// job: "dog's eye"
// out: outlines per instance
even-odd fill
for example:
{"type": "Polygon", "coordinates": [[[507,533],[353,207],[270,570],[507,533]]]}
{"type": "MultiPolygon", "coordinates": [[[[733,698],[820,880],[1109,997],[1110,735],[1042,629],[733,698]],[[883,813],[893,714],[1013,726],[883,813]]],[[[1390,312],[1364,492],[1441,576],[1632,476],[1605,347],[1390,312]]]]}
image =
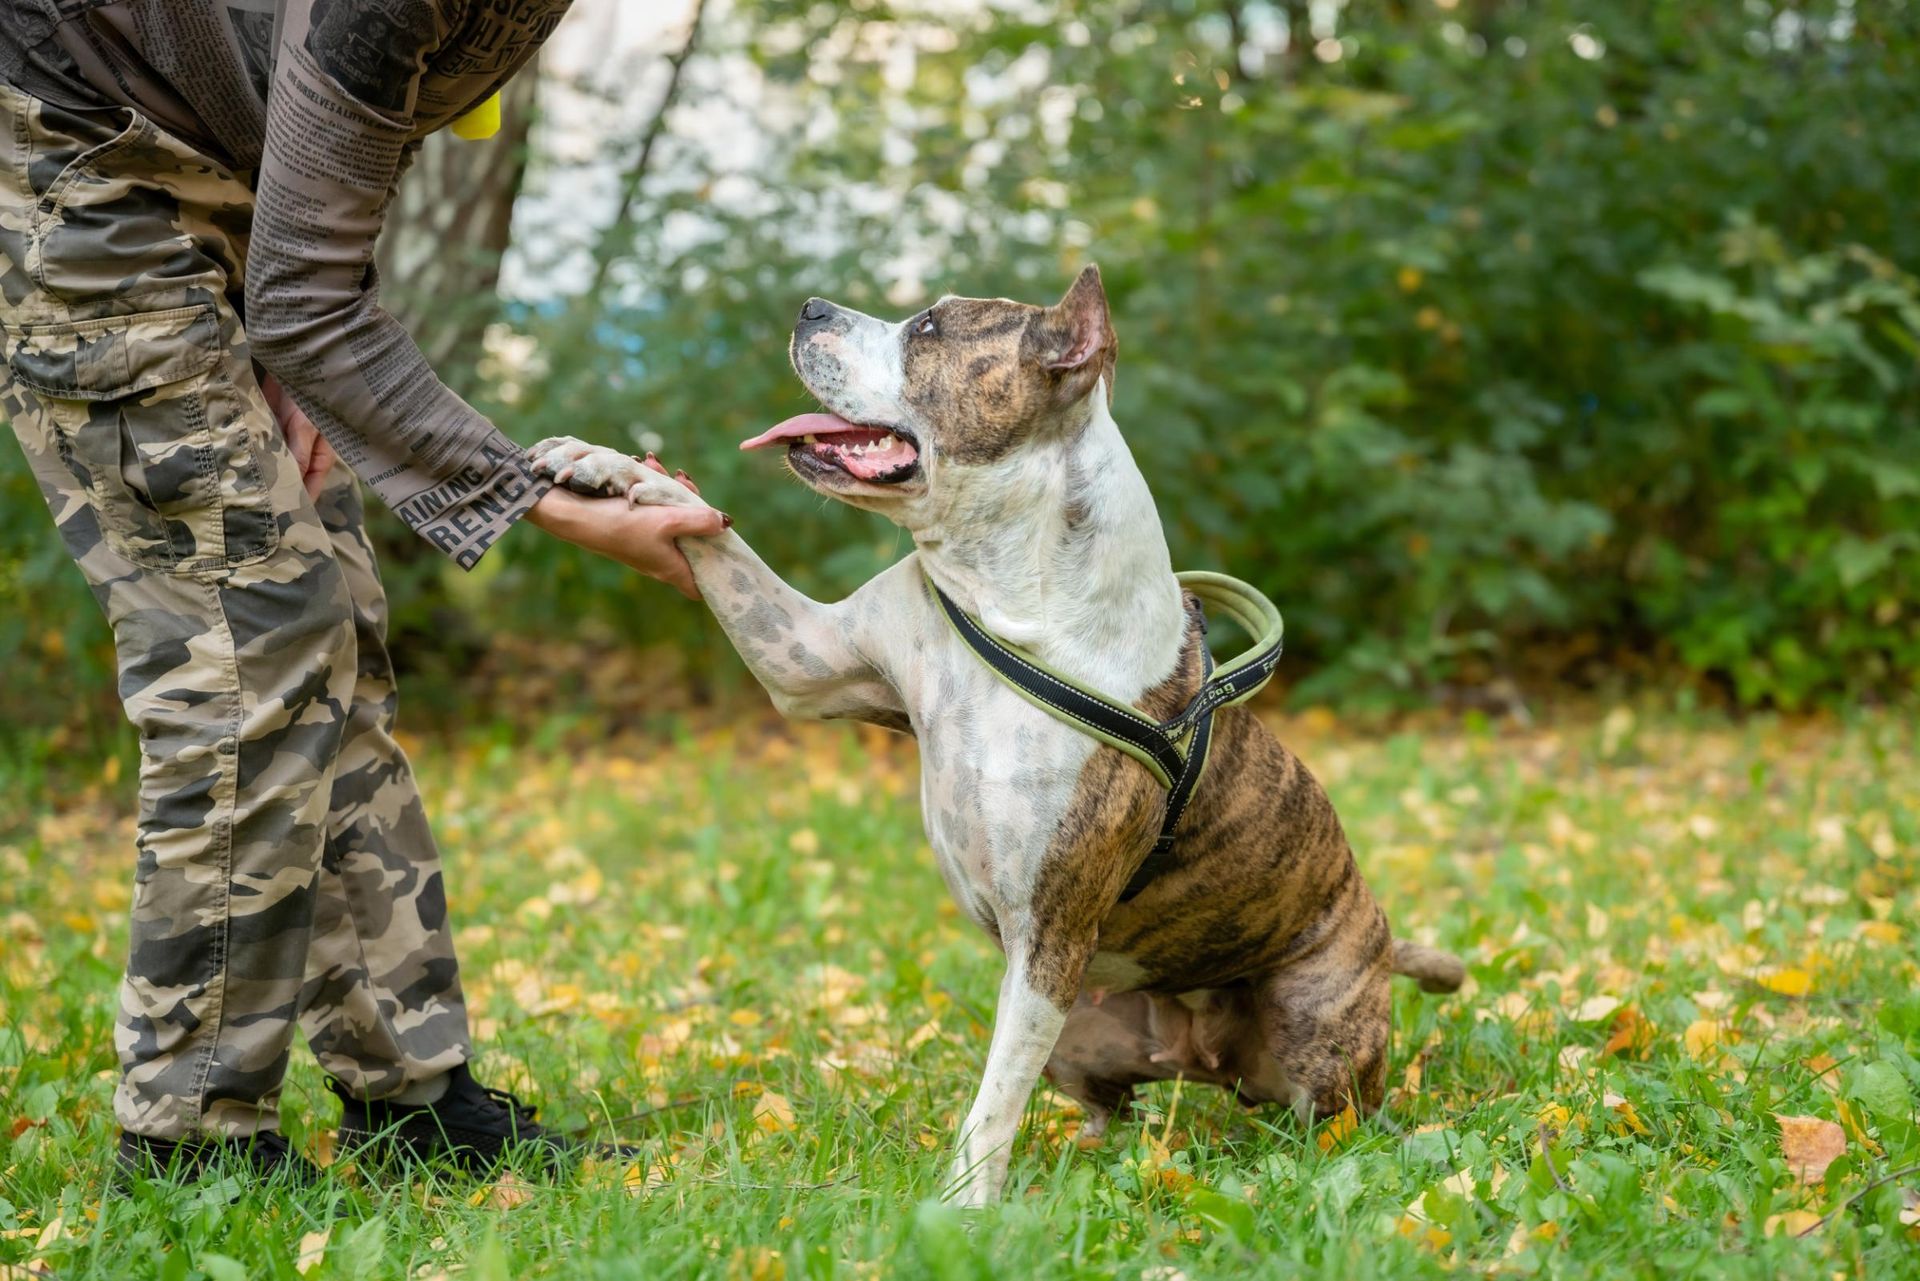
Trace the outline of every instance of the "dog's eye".
{"type": "Polygon", "coordinates": [[[916,337],[931,337],[937,335],[938,329],[932,310],[928,310],[913,325],[911,331],[916,337]]]}

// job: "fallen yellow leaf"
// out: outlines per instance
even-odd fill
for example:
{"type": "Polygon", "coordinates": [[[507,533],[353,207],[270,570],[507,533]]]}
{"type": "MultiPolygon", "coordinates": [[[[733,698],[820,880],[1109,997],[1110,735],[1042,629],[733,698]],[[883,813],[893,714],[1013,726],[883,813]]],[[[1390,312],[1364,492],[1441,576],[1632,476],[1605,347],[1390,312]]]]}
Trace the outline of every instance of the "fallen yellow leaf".
{"type": "Polygon", "coordinates": [[[791,1105],[785,1097],[771,1090],[762,1094],[755,1104],[753,1116],[760,1129],[768,1133],[790,1130],[794,1127],[795,1115],[791,1105]]]}
{"type": "Polygon", "coordinates": [[[1401,1216],[1397,1223],[1397,1229],[1400,1235],[1416,1238],[1419,1244],[1436,1251],[1443,1249],[1452,1242],[1452,1234],[1445,1229],[1432,1224],[1423,1217],[1415,1217],[1411,1214],[1401,1216]]]}
{"type": "Polygon", "coordinates": [[[331,1228],[307,1233],[300,1238],[295,1265],[296,1272],[304,1276],[310,1274],[318,1269],[323,1260],[330,1237],[331,1228]]]}
{"type": "Polygon", "coordinates": [[[510,1169],[497,1182],[477,1189],[469,1198],[469,1204],[478,1207],[484,1205],[488,1208],[503,1211],[515,1209],[532,1199],[532,1190],[510,1169]]]}
{"type": "Polygon", "coordinates": [[[1325,1123],[1316,1136],[1316,1142],[1321,1152],[1327,1152],[1342,1144],[1357,1131],[1357,1115],[1350,1105],[1325,1123]]]}
{"type": "Polygon", "coordinates": [[[1738,1039],[1732,1030],[1718,1020],[1697,1020],[1689,1025],[1683,1034],[1683,1042],[1690,1057],[1709,1066],[1719,1063],[1726,1055],[1723,1045],[1738,1039]]]}
{"type": "Polygon", "coordinates": [[[1781,995],[1797,998],[1804,997],[1811,992],[1813,984],[1811,975],[1805,970],[1794,966],[1763,971],[1755,977],[1755,981],[1764,988],[1781,995]]]}
{"type": "Polygon", "coordinates": [[[1775,1114],[1775,1118],[1780,1128],[1780,1145],[1791,1172],[1802,1183],[1813,1184],[1823,1181],[1829,1165],[1846,1151],[1847,1143],[1845,1131],[1837,1123],[1814,1117],[1775,1114]]]}
{"type": "Polygon", "coordinates": [[[1782,1236],[1799,1237],[1821,1222],[1821,1216],[1806,1210],[1790,1210],[1770,1217],[1764,1223],[1764,1234],[1769,1237],[1782,1236]]]}
{"type": "Polygon", "coordinates": [[[1622,1006],[1615,1015],[1609,1037],[1602,1050],[1602,1057],[1631,1052],[1636,1057],[1644,1058],[1654,1042],[1657,1032],[1656,1027],[1632,1006],[1622,1006]]]}
{"type": "Polygon", "coordinates": [[[1603,1097],[1604,1104],[1618,1119],[1619,1123],[1614,1127],[1617,1133],[1625,1134],[1630,1131],[1642,1135],[1650,1133],[1648,1128],[1638,1115],[1632,1103],[1623,1096],[1608,1091],[1603,1097]]]}
{"type": "Polygon", "coordinates": [[[1588,998],[1580,1003],[1571,1016],[1574,1021],[1584,1023],[1599,1022],[1610,1018],[1621,1006],[1620,999],[1605,994],[1588,998]]]}

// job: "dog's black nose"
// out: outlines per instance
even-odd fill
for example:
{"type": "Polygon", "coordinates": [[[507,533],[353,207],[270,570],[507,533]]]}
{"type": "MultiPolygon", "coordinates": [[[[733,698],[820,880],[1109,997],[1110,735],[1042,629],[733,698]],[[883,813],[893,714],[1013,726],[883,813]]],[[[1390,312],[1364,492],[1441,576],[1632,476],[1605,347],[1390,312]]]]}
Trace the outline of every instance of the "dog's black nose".
{"type": "Polygon", "coordinates": [[[801,309],[798,320],[802,323],[815,323],[825,320],[831,313],[833,305],[822,299],[815,297],[807,300],[801,309]]]}

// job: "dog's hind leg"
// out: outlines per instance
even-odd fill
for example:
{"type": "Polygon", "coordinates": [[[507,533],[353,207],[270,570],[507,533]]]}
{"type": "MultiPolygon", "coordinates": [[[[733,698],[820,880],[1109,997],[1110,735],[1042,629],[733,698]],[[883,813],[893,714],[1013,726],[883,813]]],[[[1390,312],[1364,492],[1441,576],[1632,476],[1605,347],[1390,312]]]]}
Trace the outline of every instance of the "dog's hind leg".
{"type": "Polygon", "coordinates": [[[1391,1018],[1391,956],[1382,919],[1379,946],[1368,948],[1360,938],[1347,947],[1332,947],[1292,963],[1258,985],[1255,1001],[1266,1052],[1281,1071],[1287,1098],[1304,1119],[1327,1118],[1350,1106],[1363,1115],[1376,1110],[1384,1097],[1391,1018]]]}

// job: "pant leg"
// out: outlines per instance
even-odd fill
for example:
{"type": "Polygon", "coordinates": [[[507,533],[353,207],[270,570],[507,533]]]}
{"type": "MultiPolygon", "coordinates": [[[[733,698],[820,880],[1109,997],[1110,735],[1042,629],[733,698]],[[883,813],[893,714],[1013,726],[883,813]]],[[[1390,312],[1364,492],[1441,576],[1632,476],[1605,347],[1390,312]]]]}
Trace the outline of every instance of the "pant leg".
{"type": "Polygon", "coordinates": [[[381,1098],[443,1073],[470,1057],[466,1010],[449,928],[438,852],[405,754],[392,735],[398,697],[386,643],[387,603],[365,527],[360,487],[347,470],[337,467],[316,502],[352,599],[358,666],[332,790],[315,928],[302,1004],[302,1027],[323,1068],[362,1097],[381,1098]]]}
{"type": "MultiPolygon", "coordinates": [[[[68,112],[0,87],[0,398],[68,546],[113,628],[125,709],[142,737],[138,858],[127,974],[116,1040],[124,1071],[115,1110],[126,1129],[163,1137],[201,1129],[240,1134],[271,1124],[297,1013],[308,1005],[308,958],[321,903],[346,902],[359,935],[386,938],[389,953],[407,946],[398,913],[382,913],[370,878],[357,896],[320,874],[340,757],[350,737],[377,760],[376,740],[353,728],[363,623],[333,535],[308,497],[260,392],[236,311],[252,195],[234,176],[130,111],[68,112]]],[[[449,950],[437,984],[396,983],[389,1021],[405,1054],[428,1066],[449,1057],[433,1040],[464,1044],[463,1020],[449,950]]],[[[364,1075],[376,1075],[380,1039],[358,1043],[364,1075]]],[[[379,1009],[380,996],[348,993],[336,1005],[379,1009]]],[[[406,970],[376,949],[374,972],[391,977],[406,970]]],[[[434,915],[423,883],[415,919],[434,915]]],[[[395,795],[384,781],[370,805],[395,795]]]]}

